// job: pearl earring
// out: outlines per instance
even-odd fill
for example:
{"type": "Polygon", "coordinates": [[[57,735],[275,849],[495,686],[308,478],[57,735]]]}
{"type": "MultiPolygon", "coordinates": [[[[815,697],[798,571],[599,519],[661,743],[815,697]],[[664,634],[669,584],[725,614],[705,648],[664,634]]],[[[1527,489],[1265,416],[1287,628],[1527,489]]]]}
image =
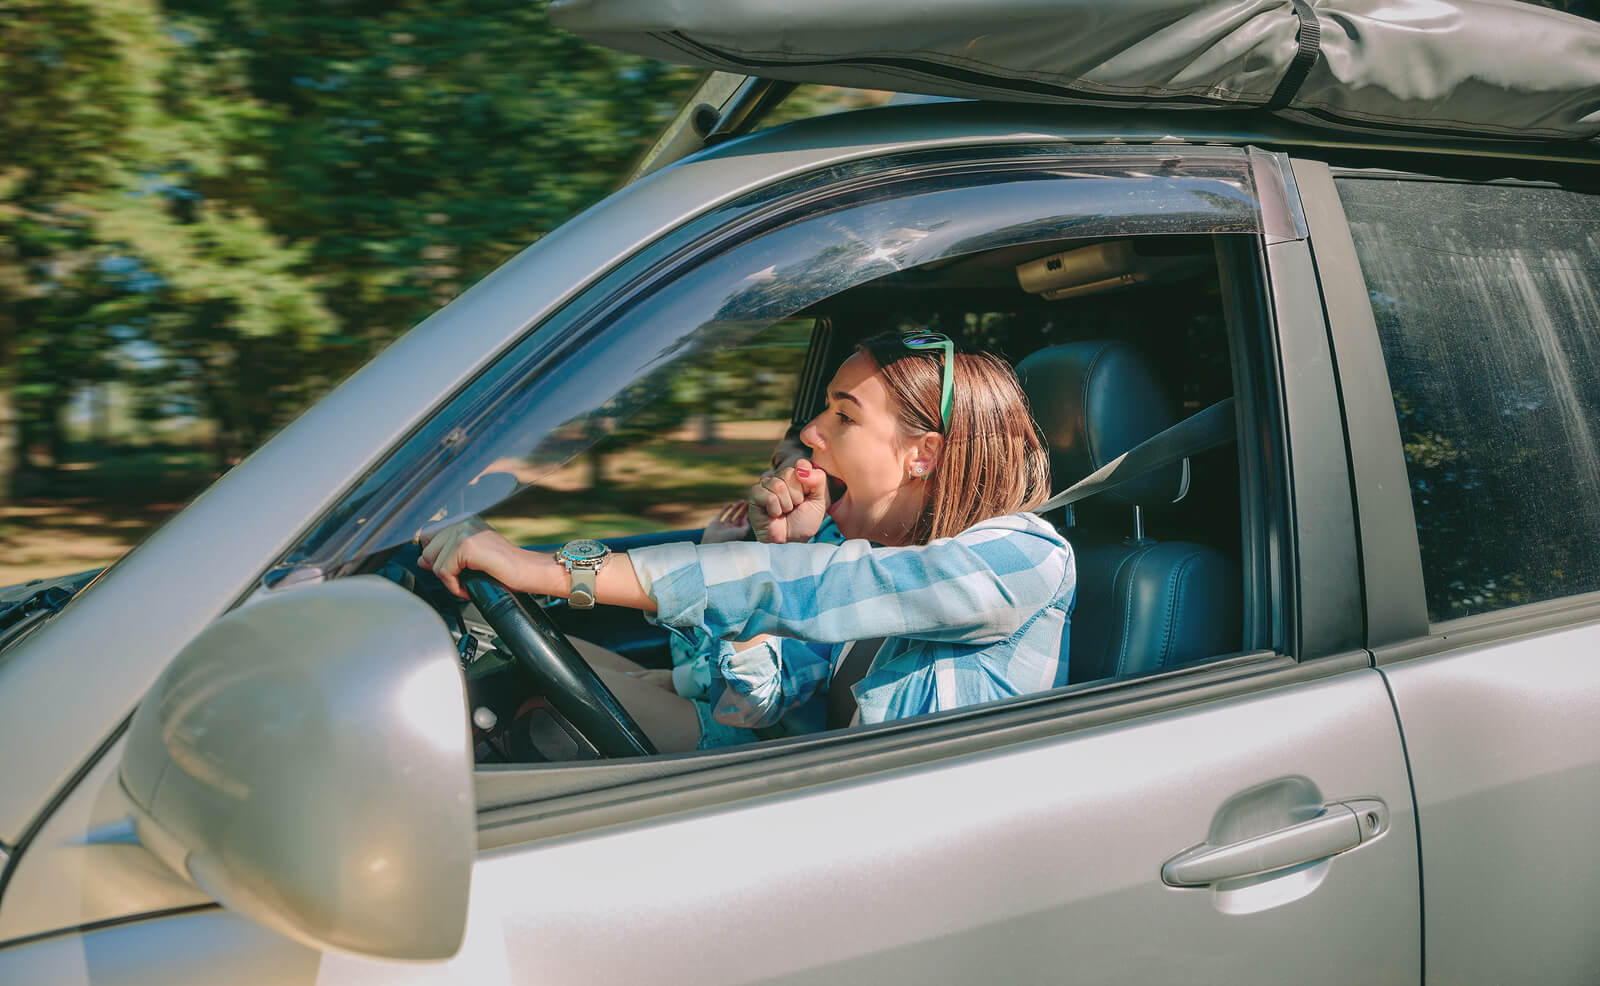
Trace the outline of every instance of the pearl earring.
{"type": "Polygon", "coordinates": [[[920,477],[924,471],[923,465],[917,464],[912,466],[912,475],[920,477]]]}

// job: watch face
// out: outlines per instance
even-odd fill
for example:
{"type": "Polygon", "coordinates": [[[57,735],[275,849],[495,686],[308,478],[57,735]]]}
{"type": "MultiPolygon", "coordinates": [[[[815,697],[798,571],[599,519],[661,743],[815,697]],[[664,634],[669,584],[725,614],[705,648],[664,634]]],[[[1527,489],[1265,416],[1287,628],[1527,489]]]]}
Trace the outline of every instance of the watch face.
{"type": "Polygon", "coordinates": [[[588,539],[581,539],[568,542],[561,549],[561,554],[573,562],[580,562],[591,561],[602,558],[609,553],[609,549],[602,543],[596,540],[588,539]]]}

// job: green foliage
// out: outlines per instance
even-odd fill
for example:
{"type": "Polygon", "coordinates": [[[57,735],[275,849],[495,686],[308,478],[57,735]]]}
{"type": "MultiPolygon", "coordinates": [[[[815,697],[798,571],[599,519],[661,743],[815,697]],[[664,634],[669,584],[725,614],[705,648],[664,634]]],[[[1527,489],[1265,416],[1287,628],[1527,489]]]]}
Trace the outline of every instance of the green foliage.
{"type": "Polygon", "coordinates": [[[129,49],[160,46],[149,4],[136,0],[91,3],[50,0],[0,0],[0,146],[6,150],[0,161],[0,428],[0,499],[8,492],[14,444],[11,400],[15,391],[25,431],[53,406],[85,344],[94,351],[93,329],[83,330],[80,319],[100,301],[92,274],[97,244],[92,233],[93,217],[76,196],[103,188],[118,159],[135,143],[127,122],[147,92],[145,66],[129,49]]]}
{"type": "Polygon", "coordinates": [[[271,378],[243,359],[239,340],[293,338],[302,342],[332,327],[315,285],[304,278],[302,252],[284,244],[253,209],[249,197],[213,197],[196,190],[196,180],[230,170],[235,145],[250,135],[264,111],[233,86],[225,64],[195,62],[182,38],[194,38],[147,0],[0,0],[0,91],[8,110],[0,124],[0,144],[16,151],[8,156],[0,213],[0,304],[7,312],[5,341],[24,444],[44,447],[52,464],[60,459],[63,408],[79,385],[106,377],[119,366],[117,345],[138,340],[170,360],[201,362],[207,385],[198,392],[214,418],[227,420],[222,402],[250,401],[257,410],[244,434],[256,439],[280,411],[270,404],[271,378]]]}
{"type": "MultiPolygon", "coordinates": [[[[0,393],[15,394],[23,437],[50,462],[61,447],[62,410],[81,385],[114,374],[143,388],[145,407],[191,406],[214,423],[224,461],[241,453],[379,347],[613,186],[693,79],[688,71],[592,48],[547,26],[541,3],[476,0],[401,3],[225,0],[0,0],[0,241],[0,366],[11,368],[0,393]]],[[[0,483],[9,469],[0,437],[0,483]]]]}
{"type": "MultiPolygon", "coordinates": [[[[346,364],[353,364],[612,187],[691,79],[687,72],[593,48],[548,27],[541,4],[515,0],[327,4],[308,0],[266,4],[190,0],[190,16],[211,26],[194,41],[195,56],[213,64],[237,65],[249,96],[271,110],[247,148],[259,187],[250,199],[272,225],[306,244],[305,270],[314,274],[348,346],[346,364]]],[[[206,194],[232,194],[238,171],[196,178],[193,185],[206,194]]]]}

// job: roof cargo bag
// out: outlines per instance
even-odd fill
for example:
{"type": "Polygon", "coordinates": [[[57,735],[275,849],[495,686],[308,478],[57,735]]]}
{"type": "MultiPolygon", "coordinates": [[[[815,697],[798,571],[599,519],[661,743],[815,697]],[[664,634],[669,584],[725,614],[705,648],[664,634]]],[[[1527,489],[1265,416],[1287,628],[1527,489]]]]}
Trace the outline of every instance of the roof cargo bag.
{"type": "Polygon", "coordinates": [[[1513,0],[904,0],[558,0],[549,9],[553,22],[601,44],[667,60],[776,79],[989,100],[1163,108],[1267,108],[1303,122],[1361,131],[1512,138],[1588,139],[1600,132],[1600,24],[1513,0]]]}

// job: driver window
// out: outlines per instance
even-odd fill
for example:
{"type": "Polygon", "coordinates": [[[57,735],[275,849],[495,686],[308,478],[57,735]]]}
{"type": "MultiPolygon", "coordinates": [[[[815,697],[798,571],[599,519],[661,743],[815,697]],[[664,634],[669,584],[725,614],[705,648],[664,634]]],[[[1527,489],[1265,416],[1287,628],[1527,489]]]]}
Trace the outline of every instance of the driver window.
{"type": "MultiPolygon", "coordinates": [[[[1086,156],[1053,170],[1033,161],[848,187],[821,207],[767,191],[742,219],[742,239],[731,248],[702,226],[699,241],[664,243],[654,264],[638,262],[579,298],[477,381],[366,487],[374,501],[389,498],[360,536],[361,554],[326,564],[408,580],[439,607],[460,643],[478,730],[480,763],[519,763],[593,759],[599,753],[550,696],[535,693],[493,624],[440,591],[416,568],[411,536],[481,516],[517,545],[551,549],[572,538],[600,538],[616,552],[707,538],[750,538],[736,507],[789,431],[824,410],[829,380],[862,340],[886,331],[943,333],[964,351],[989,351],[1015,367],[1046,442],[1056,491],[1099,467],[1066,454],[1062,428],[1077,412],[1060,405],[1083,366],[1127,365],[1108,386],[1127,391],[1140,413],[1159,403],[1149,434],[1228,397],[1235,389],[1218,246],[1221,238],[1262,232],[1248,163],[1242,153],[1206,149],[1186,163],[1165,155],[1156,179],[1137,155],[1086,156]]],[[[1078,559],[1077,615],[1071,618],[1071,672],[1039,685],[1065,688],[1273,644],[1243,637],[1241,591],[1241,566],[1255,564],[1242,546],[1265,541],[1243,533],[1238,451],[1226,446],[1141,484],[1147,491],[1095,498],[1047,518],[1078,559]],[[1108,622],[1088,618],[1116,607],[1113,572],[1132,552],[1203,573],[1204,615],[1178,635],[1186,648],[1169,648],[1142,664],[1119,657],[1108,622]]],[[[642,668],[668,673],[680,662],[671,634],[636,611],[530,598],[581,651],[597,645],[642,668]]],[[[761,727],[755,739],[791,738],[857,722],[818,708],[799,731],[761,727]]],[[[310,543],[299,554],[315,560],[320,545],[310,543]]]]}

